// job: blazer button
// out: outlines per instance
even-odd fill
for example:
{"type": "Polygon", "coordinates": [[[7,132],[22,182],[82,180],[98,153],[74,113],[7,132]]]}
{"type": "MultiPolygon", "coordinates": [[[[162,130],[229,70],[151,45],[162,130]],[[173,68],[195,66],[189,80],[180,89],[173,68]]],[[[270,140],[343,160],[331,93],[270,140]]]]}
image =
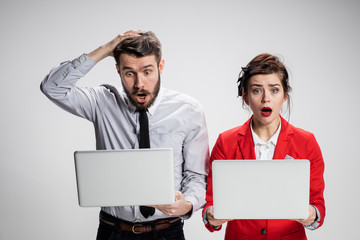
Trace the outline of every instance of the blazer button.
{"type": "Polygon", "coordinates": [[[261,231],[262,234],[266,234],[266,229],[264,227],[261,231]]]}

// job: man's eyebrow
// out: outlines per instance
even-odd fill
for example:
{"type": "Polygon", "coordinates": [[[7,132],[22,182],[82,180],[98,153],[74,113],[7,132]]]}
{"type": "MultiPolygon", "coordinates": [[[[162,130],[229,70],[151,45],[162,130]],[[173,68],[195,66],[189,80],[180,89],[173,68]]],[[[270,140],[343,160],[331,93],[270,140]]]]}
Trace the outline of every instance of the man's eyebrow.
{"type": "Polygon", "coordinates": [[[151,67],[156,67],[152,64],[151,64],[144,66],[143,69],[151,67]]]}
{"type": "MultiPolygon", "coordinates": [[[[149,64],[147,65],[142,67],[142,69],[150,68],[150,67],[154,68],[155,66],[153,64],[149,64]]],[[[133,70],[133,68],[127,66],[123,66],[122,69],[123,70],[133,70]]]]}
{"type": "Polygon", "coordinates": [[[130,67],[124,66],[123,65],[122,70],[132,70],[132,68],[130,67]]]}

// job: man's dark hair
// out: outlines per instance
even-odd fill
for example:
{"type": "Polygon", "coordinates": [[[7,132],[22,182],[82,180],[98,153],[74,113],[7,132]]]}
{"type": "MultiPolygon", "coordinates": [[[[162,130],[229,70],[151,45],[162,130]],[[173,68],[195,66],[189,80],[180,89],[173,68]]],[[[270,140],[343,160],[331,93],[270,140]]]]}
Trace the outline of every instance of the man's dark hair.
{"type": "Polygon", "coordinates": [[[140,33],[138,37],[127,38],[120,42],[113,51],[113,55],[118,66],[119,66],[120,62],[120,54],[126,54],[137,57],[142,57],[151,55],[155,55],[157,64],[159,64],[162,55],[161,46],[160,42],[153,32],[147,31],[149,32],[140,33]]]}

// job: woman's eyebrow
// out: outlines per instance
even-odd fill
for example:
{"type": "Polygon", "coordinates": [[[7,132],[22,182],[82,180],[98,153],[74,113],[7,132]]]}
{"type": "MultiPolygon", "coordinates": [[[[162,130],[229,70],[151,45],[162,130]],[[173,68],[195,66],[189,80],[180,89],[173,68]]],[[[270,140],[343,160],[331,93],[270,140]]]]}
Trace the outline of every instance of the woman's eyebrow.
{"type": "Polygon", "coordinates": [[[251,84],[250,87],[254,87],[252,86],[258,87],[262,87],[263,85],[262,84],[258,84],[254,83],[255,84],[251,84]]]}

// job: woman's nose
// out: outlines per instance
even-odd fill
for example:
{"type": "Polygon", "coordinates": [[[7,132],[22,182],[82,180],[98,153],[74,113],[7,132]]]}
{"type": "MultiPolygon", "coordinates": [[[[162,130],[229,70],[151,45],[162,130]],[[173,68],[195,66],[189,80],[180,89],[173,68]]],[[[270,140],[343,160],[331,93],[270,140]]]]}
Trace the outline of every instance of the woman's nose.
{"type": "Polygon", "coordinates": [[[270,100],[268,96],[269,96],[268,92],[267,94],[265,90],[262,97],[262,103],[270,102],[268,101],[270,100]]]}

